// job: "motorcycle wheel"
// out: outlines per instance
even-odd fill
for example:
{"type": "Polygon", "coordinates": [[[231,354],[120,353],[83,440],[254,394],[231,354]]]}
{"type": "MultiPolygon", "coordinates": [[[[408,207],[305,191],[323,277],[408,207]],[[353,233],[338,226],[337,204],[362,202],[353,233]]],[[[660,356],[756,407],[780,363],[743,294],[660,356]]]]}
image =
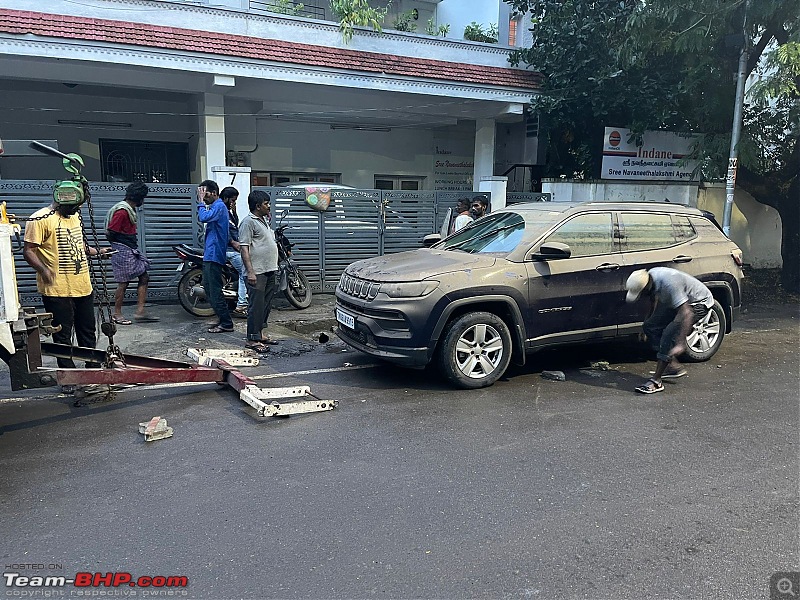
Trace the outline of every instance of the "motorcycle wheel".
{"type": "Polygon", "coordinates": [[[214,311],[206,298],[201,298],[193,294],[193,288],[198,285],[203,285],[203,273],[201,268],[192,268],[183,275],[180,280],[178,286],[178,298],[183,308],[188,312],[196,316],[206,317],[214,315],[214,311]]]}
{"type": "Polygon", "coordinates": [[[294,272],[288,272],[288,284],[284,294],[291,305],[299,309],[303,309],[310,306],[312,299],[312,292],[308,281],[304,273],[298,269],[295,269],[294,272]]]}

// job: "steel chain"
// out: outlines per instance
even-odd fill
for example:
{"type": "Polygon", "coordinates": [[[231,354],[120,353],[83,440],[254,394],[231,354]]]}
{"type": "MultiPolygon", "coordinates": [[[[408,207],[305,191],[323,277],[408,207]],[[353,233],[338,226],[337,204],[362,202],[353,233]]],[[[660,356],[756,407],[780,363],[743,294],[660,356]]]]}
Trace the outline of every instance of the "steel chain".
{"type": "MultiPolygon", "coordinates": [[[[100,301],[98,307],[98,312],[101,322],[101,330],[110,341],[106,351],[106,361],[108,366],[115,362],[119,362],[124,365],[124,356],[121,350],[114,342],[114,333],[116,328],[113,320],[106,273],[99,254],[100,246],[95,223],[93,206],[88,183],[85,179],[82,183],[84,194],[89,211],[91,235],[98,254],[94,259],[90,256],[87,249],[87,260],[90,266],[90,272],[93,288],[97,289],[97,279],[96,270],[100,271],[101,288],[100,301]]],[[[86,239],[86,232],[80,211],[78,211],[79,218],[84,238],[84,242],[88,249],[86,239]]]]}
{"type": "Polygon", "coordinates": [[[47,213],[37,217],[20,217],[13,215],[13,223],[20,222],[27,222],[38,221],[43,220],[51,216],[56,213],[56,209],[52,209],[47,213]]]}

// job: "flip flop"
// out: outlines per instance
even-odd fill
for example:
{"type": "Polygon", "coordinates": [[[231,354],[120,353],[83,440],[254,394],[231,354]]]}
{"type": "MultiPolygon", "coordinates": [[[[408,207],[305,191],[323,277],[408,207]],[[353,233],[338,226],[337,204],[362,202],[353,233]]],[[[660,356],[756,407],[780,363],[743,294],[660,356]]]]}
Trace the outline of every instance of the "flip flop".
{"type": "Polygon", "coordinates": [[[662,375],[662,379],[672,380],[680,378],[687,375],[687,371],[681,368],[675,371],[666,372],[662,375]]]}
{"type": "Polygon", "coordinates": [[[208,329],[208,333],[214,333],[233,332],[235,328],[224,328],[220,326],[216,326],[208,329]]]}
{"type": "Polygon", "coordinates": [[[112,320],[115,324],[122,325],[131,325],[132,321],[126,318],[122,317],[112,316],[112,320]]]}
{"type": "Polygon", "coordinates": [[[267,338],[263,338],[257,341],[262,344],[275,345],[279,345],[279,341],[267,338]]]}
{"type": "Polygon", "coordinates": [[[160,318],[158,317],[147,315],[141,316],[134,316],[134,321],[138,323],[153,323],[160,322],[160,318]]]}
{"type": "MultiPolygon", "coordinates": [[[[662,380],[674,380],[685,376],[688,374],[686,370],[682,368],[676,369],[678,370],[664,372],[661,377],[662,380]]],[[[655,371],[650,371],[651,375],[655,374],[655,371]]]]}
{"type": "Polygon", "coordinates": [[[635,392],[646,394],[651,394],[659,392],[664,391],[664,387],[662,383],[657,382],[651,379],[649,379],[646,383],[642,385],[635,388],[635,392]]]}
{"type": "Polygon", "coordinates": [[[259,354],[266,354],[270,352],[270,348],[262,343],[258,342],[252,342],[245,345],[246,349],[254,351],[259,354]]]}

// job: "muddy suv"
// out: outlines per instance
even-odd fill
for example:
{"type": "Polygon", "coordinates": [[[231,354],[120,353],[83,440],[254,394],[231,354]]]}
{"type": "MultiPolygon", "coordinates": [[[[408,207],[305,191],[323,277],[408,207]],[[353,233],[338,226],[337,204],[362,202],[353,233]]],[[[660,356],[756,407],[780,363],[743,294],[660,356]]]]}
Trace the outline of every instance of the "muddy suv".
{"type": "Polygon", "coordinates": [[[742,251],[722,233],[708,213],[678,205],[649,203],[539,203],[518,205],[492,213],[432,247],[359,261],[347,267],[336,289],[337,336],[362,352],[405,366],[420,368],[435,360],[445,377],[461,388],[489,387],[503,374],[511,360],[523,365],[527,353],[551,346],[638,336],[649,303],[626,304],[624,283],[633,270],[667,265],[697,277],[711,290],[716,300],[712,311],[691,331],[684,360],[705,361],[715,354],[730,328],[741,303],[742,251]]]}

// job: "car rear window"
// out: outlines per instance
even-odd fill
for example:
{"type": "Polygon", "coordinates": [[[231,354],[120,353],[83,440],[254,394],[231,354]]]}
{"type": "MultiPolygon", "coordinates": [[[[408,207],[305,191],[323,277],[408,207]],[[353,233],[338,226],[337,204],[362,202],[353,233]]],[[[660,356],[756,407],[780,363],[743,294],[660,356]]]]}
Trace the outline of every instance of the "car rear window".
{"type": "Polygon", "coordinates": [[[619,214],[622,228],[622,237],[625,249],[629,251],[648,250],[668,247],[676,243],[672,220],[669,214],[639,213],[625,213],[619,214]]]}
{"type": "Polygon", "coordinates": [[[688,217],[681,215],[673,215],[673,224],[676,241],[680,243],[693,239],[697,234],[688,217]]]}

